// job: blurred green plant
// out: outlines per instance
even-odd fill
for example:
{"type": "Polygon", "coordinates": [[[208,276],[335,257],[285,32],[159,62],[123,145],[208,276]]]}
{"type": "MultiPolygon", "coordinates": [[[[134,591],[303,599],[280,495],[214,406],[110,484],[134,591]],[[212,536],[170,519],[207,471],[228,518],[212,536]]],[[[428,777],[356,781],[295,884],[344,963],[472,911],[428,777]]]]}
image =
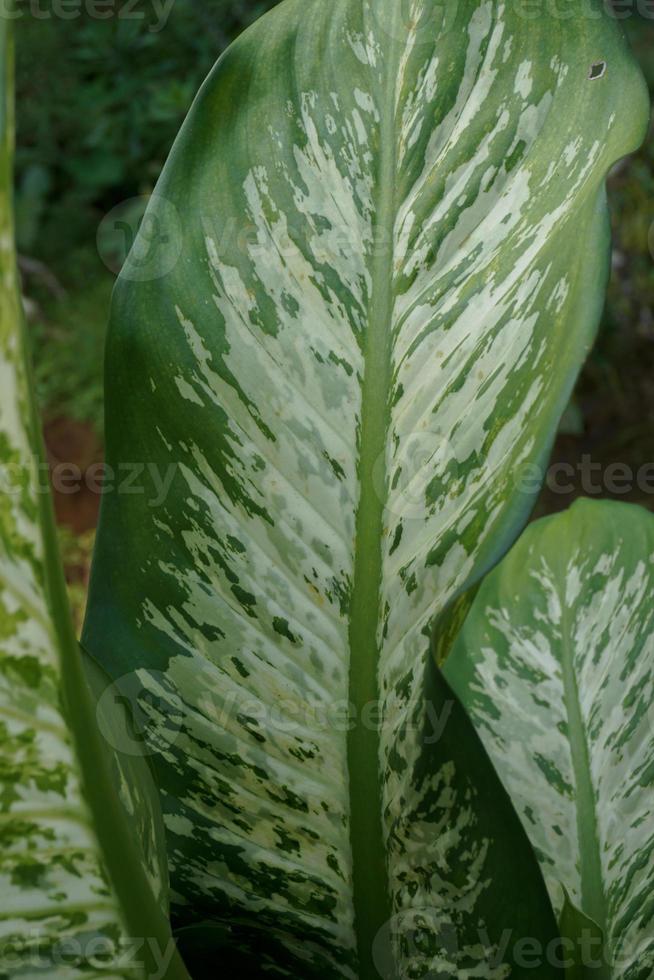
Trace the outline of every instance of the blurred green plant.
{"type": "MultiPolygon", "coordinates": [[[[637,349],[645,342],[651,345],[654,340],[654,126],[639,152],[618,165],[610,182],[614,244],[614,270],[607,302],[603,343],[595,355],[615,363],[615,344],[626,344],[637,349]]],[[[654,94],[654,19],[632,18],[627,25],[627,31],[633,48],[648,81],[650,92],[654,94]]]]}
{"type": "MultiPolygon", "coordinates": [[[[642,464],[654,461],[654,379],[651,368],[654,345],[654,130],[652,126],[649,136],[640,150],[617,165],[608,184],[613,232],[613,270],[598,339],[578,382],[573,403],[573,415],[566,413],[551,462],[576,465],[585,455],[604,467],[618,461],[636,471],[642,464]]],[[[637,16],[633,13],[624,22],[625,30],[654,97],[654,17],[637,16]]],[[[536,511],[538,517],[568,507],[571,497],[546,488],[536,511]]],[[[634,490],[626,498],[653,511],[654,501],[651,494],[634,490]]],[[[572,495],[581,496],[584,488],[578,484],[572,495]]]]}
{"type": "Polygon", "coordinates": [[[30,296],[38,298],[31,319],[31,336],[35,367],[35,380],[38,399],[46,417],[65,416],[81,422],[91,422],[98,434],[103,432],[103,386],[102,382],[104,335],[113,279],[109,272],[100,268],[97,258],[90,250],[80,247],[66,257],[71,264],[66,290],[55,296],[42,284],[30,279],[30,296]]]}
{"type": "Polygon", "coordinates": [[[108,269],[97,253],[96,234],[103,216],[120,202],[151,191],[176,134],[196,92],[215,60],[233,37],[268,8],[274,0],[208,0],[175,0],[165,23],[151,4],[139,3],[126,15],[97,20],[82,11],[76,21],[25,16],[18,22],[17,91],[21,109],[18,120],[16,172],[17,241],[24,260],[24,290],[27,296],[39,402],[47,417],[66,415],[78,421],[89,422],[102,434],[103,397],[102,366],[107,313],[116,268],[108,269]]]}
{"type": "Polygon", "coordinates": [[[17,136],[17,200],[19,249],[58,266],[62,256],[83,243],[93,243],[99,218],[118,201],[151,190],[176,134],[196,92],[214,61],[235,35],[272,5],[272,0],[175,0],[166,20],[151,4],[139,3],[106,19],[97,19],[82,10],[76,20],[24,16],[18,24],[17,95],[21,107],[17,136]]]}

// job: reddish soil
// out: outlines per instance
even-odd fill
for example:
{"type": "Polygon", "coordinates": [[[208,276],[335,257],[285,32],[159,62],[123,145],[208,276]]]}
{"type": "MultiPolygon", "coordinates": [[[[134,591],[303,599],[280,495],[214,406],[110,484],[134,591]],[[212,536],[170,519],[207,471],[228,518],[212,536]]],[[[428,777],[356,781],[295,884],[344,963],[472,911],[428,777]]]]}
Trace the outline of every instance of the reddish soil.
{"type": "Polygon", "coordinates": [[[99,467],[103,459],[102,445],[92,425],[65,417],[59,417],[45,421],[43,430],[50,473],[57,523],[66,526],[77,536],[96,527],[101,496],[97,488],[99,467]]]}

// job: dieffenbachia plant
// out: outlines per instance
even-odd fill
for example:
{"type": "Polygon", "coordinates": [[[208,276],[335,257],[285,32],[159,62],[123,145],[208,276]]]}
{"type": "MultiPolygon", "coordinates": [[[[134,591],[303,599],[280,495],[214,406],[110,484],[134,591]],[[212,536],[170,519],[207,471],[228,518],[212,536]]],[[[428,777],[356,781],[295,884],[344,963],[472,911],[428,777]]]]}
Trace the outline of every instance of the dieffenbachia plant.
{"type": "MultiPolygon", "coordinates": [[[[432,974],[502,978],[522,975],[496,948],[493,930],[504,920],[545,938],[552,931],[541,901],[539,890],[514,888],[512,874],[529,873],[531,857],[518,837],[513,851],[466,774],[480,746],[458,767],[426,732],[437,686],[429,653],[429,633],[498,560],[522,528],[536,491],[533,467],[543,463],[599,317],[608,267],[609,235],[603,178],[611,164],[641,140],[647,117],[644,86],[615,21],[598,6],[579,3],[571,18],[528,17],[519,4],[474,0],[445,5],[435,0],[287,0],[240,38],[223,56],[198,97],[171,154],[115,293],[107,354],[107,455],[111,473],[138,462],[140,480],[104,497],[84,643],[117,683],[137,684],[166,822],[175,920],[189,946],[210,950],[214,934],[241,965],[248,952],[271,976],[375,977],[375,952],[389,922],[416,923],[432,974]],[[491,868],[501,867],[499,899],[491,868]],[[457,942],[441,941],[446,926],[457,942]]],[[[391,943],[398,975],[412,977],[411,952],[399,938],[391,943]]],[[[559,974],[545,965],[538,978],[559,974]]]]}
{"type": "MultiPolygon", "coordinates": [[[[443,671],[471,715],[532,840],[557,910],[562,909],[564,897],[597,924],[606,944],[587,945],[586,963],[596,967],[586,975],[603,980],[647,980],[654,975],[654,607],[654,517],[637,507],[608,502],[581,501],[564,514],[532,524],[499,567],[486,578],[443,671]]],[[[567,956],[574,951],[571,936],[567,956]]]]}
{"type": "MultiPolygon", "coordinates": [[[[70,980],[112,977],[187,977],[173,945],[165,911],[167,882],[157,835],[158,804],[151,794],[152,779],[142,759],[112,759],[101,736],[71,622],[47,488],[37,414],[34,407],[18,287],[11,200],[13,117],[12,88],[13,51],[9,20],[3,15],[0,19],[0,389],[0,719],[0,976],[5,977],[43,977],[70,980]]],[[[102,713],[106,729],[120,732],[121,720],[109,701],[102,713]]]]}

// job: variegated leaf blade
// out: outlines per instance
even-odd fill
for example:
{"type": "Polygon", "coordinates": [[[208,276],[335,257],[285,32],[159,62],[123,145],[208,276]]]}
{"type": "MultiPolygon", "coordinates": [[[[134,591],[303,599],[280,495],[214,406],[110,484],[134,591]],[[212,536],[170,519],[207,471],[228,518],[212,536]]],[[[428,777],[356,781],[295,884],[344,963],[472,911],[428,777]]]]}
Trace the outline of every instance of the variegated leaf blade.
{"type": "Polygon", "coordinates": [[[497,570],[485,580],[452,654],[443,670],[468,710],[518,810],[537,853],[554,903],[561,910],[565,888],[572,902],[599,926],[606,938],[606,953],[614,980],[647,980],[654,968],[653,918],[654,836],[652,789],[654,778],[654,726],[652,720],[654,637],[654,518],[641,508],[608,502],[580,501],[564,514],[538,522],[528,529],[497,570]]]}
{"type": "Polygon", "coordinates": [[[482,576],[516,536],[538,487],[521,482],[529,464],[542,461],[597,323],[608,264],[608,229],[602,179],[611,163],[635,144],[645,128],[644,90],[615,25],[604,16],[565,21],[526,22],[510,5],[469,0],[447,9],[437,1],[339,0],[328,5],[287,0],[233,44],[207,81],[176,143],[115,294],[108,349],[107,449],[113,472],[137,460],[139,493],[116,489],[104,499],[85,636],[86,646],[116,677],[134,669],[153,700],[151,736],[164,798],[178,920],[188,928],[196,915],[246,922],[244,949],[265,931],[264,965],[285,975],[284,949],[308,976],[353,975],[362,956],[369,970],[374,933],[393,910],[423,909],[441,901],[437,876],[410,871],[430,864],[428,842],[411,838],[402,805],[422,808],[415,779],[426,758],[410,724],[424,698],[429,626],[448,603],[482,576]],[[592,82],[589,69],[600,55],[609,70],[592,82]],[[376,700],[383,702],[381,733],[374,722],[376,700]],[[352,732],[344,715],[351,702],[357,721],[352,732]]]}
{"type": "MultiPolygon", "coordinates": [[[[5,977],[87,980],[98,976],[138,980],[163,965],[162,977],[184,978],[163,914],[157,909],[152,891],[162,894],[161,866],[151,858],[148,868],[127,826],[109,775],[107,748],[101,743],[72,627],[56,543],[47,477],[31,387],[16,265],[12,208],[13,106],[13,44],[10,11],[0,16],[0,443],[0,762],[2,769],[0,809],[0,974],[5,977]]],[[[139,799],[135,781],[130,798],[135,805],[139,799]]],[[[149,812],[145,807],[133,817],[145,820],[149,812]]]]}

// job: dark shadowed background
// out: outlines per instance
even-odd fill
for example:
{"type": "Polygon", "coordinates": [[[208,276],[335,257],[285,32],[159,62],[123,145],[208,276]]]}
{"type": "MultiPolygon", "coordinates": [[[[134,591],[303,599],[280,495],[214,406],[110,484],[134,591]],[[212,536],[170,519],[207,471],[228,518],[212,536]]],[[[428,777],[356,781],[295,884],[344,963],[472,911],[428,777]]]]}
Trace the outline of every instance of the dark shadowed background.
{"type": "MultiPolygon", "coordinates": [[[[270,0],[32,0],[25,0],[17,26],[17,233],[24,290],[49,462],[59,472],[55,500],[68,579],[78,625],[81,619],[100,495],[83,481],[76,488],[64,464],[95,473],[102,459],[103,347],[111,289],[124,254],[176,134],[203,78],[228,42],[272,4],[270,0]]],[[[654,146],[651,134],[641,152],[616,167],[609,184],[614,226],[613,275],[597,347],[589,359],[559,433],[546,486],[536,511],[538,515],[567,507],[577,495],[615,497],[654,506],[654,146]]],[[[633,10],[623,23],[654,92],[654,3],[620,0],[618,8],[633,10]]]]}

